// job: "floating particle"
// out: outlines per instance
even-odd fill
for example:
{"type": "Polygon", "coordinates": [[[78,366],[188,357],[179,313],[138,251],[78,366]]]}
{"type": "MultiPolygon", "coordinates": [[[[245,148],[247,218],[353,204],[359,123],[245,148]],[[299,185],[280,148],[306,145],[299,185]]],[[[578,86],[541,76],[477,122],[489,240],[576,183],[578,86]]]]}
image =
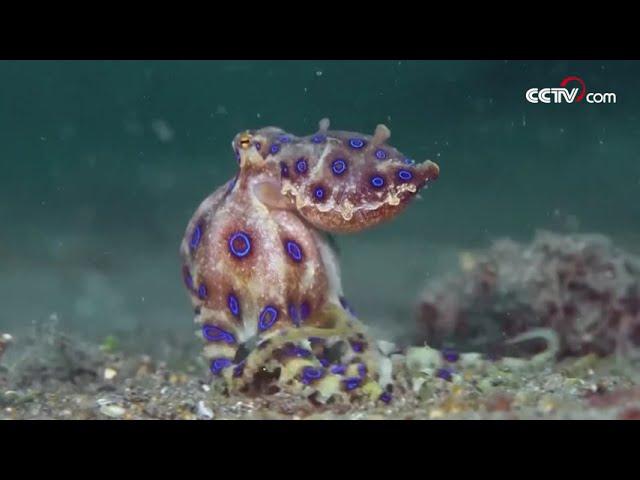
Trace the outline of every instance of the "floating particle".
{"type": "Polygon", "coordinates": [[[158,140],[163,143],[167,143],[172,141],[174,139],[175,133],[174,131],[166,121],[161,119],[156,119],[151,122],[151,127],[158,140]]]}

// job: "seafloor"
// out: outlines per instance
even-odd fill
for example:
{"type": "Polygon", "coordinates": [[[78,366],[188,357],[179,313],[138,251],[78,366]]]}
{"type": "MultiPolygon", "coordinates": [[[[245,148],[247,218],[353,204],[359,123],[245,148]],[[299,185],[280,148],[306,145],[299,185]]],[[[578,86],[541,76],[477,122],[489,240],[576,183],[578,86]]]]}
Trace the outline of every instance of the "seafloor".
{"type": "MultiPolygon", "coordinates": [[[[0,330],[0,419],[592,419],[640,419],[640,256],[618,248],[606,237],[595,235],[561,235],[541,233],[527,244],[500,241],[484,252],[463,252],[460,272],[431,276],[418,305],[417,318],[396,327],[398,331],[416,320],[423,329],[411,338],[368,323],[377,338],[395,338],[411,348],[380,341],[380,348],[393,362],[393,389],[391,402],[320,403],[317,398],[280,392],[240,396],[228,395],[223,386],[212,377],[199,351],[200,341],[162,326],[160,311],[151,321],[132,329],[118,329],[118,321],[93,322],[114,333],[88,336],[60,322],[57,314],[29,326],[13,322],[0,330]],[[503,349],[524,332],[537,343],[519,349],[503,349]],[[479,344],[463,340],[486,339],[499,349],[478,354],[479,344]],[[452,351],[450,341],[466,352],[452,351]],[[498,341],[491,340],[491,331],[499,332],[498,341]]],[[[103,289],[90,298],[108,299],[102,309],[117,316],[123,306],[103,289]]]]}
{"type": "Polygon", "coordinates": [[[592,355],[557,362],[543,354],[528,360],[505,359],[490,362],[475,354],[462,354],[448,375],[443,375],[440,367],[443,361],[440,352],[427,348],[413,348],[404,355],[394,355],[395,379],[393,400],[390,404],[372,403],[322,405],[302,397],[279,393],[251,398],[228,396],[211,378],[203,364],[190,351],[176,352],[169,361],[158,362],[151,356],[123,352],[115,338],[108,338],[99,346],[59,332],[53,323],[41,325],[33,335],[20,338],[5,337],[5,353],[0,373],[0,419],[343,419],[640,419],[640,402],[639,369],[628,360],[610,356],[602,359],[592,355]]]}

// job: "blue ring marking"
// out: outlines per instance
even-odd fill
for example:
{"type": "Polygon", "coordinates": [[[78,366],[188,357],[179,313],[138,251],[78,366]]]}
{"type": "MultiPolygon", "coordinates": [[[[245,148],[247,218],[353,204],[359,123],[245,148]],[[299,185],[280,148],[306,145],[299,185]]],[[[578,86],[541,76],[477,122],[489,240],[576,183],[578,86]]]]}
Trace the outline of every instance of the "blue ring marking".
{"type": "Polygon", "coordinates": [[[241,157],[240,153],[238,149],[234,149],[235,153],[235,156],[238,163],[240,163],[241,157]]]}
{"type": "Polygon", "coordinates": [[[270,153],[274,155],[278,153],[280,150],[280,145],[279,145],[275,143],[270,147],[270,153]]]}
{"type": "Polygon", "coordinates": [[[189,290],[193,290],[193,279],[191,275],[187,266],[183,266],[183,277],[185,284],[189,290]]]}
{"type": "Polygon", "coordinates": [[[250,253],[251,247],[251,242],[250,238],[248,234],[240,231],[233,234],[230,238],[228,242],[229,249],[232,254],[238,258],[242,258],[246,256],[250,253]],[[235,248],[234,244],[236,240],[240,240],[244,242],[244,248],[238,249],[235,248]]]}
{"type": "Polygon", "coordinates": [[[360,341],[350,340],[349,342],[351,346],[354,351],[360,353],[363,351],[364,347],[364,343],[360,341]]]}
{"type": "Polygon", "coordinates": [[[347,165],[344,159],[337,159],[332,162],[331,167],[332,171],[334,174],[339,176],[345,173],[347,169],[347,165]]]}
{"type": "Polygon", "coordinates": [[[340,296],[339,299],[341,305],[345,310],[351,314],[351,315],[356,316],[355,312],[348,302],[344,296],[340,296]]]}
{"type": "Polygon", "coordinates": [[[201,284],[198,289],[198,297],[203,300],[205,300],[207,297],[208,292],[207,291],[206,285],[202,284],[201,284]]]}
{"type": "Polygon", "coordinates": [[[281,134],[280,136],[279,134],[278,140],[282,143],[289,143],[291,142],[291,138],[289,135],[285,134],[281,134]]]}
{"type": "Polygon", "coordinates": [[[397,172],[398,179],[403,182],[407,182],[411,180],[413,178],[413,174],[408,170],[402,169],[397,172]]]}
{"type": "Polygon", "coordinates": [[[436,377],[440,378],[446,381],[451,382],[452,380],[452,371],[448,369],[444,368],[440,368],[436,373],[436,377]]]}
{"type": "Polygon", "coordinates": [[[300,306],[300,316],[301,320],[304,320],[308,318],[311,312],[311,308],[308,302],[304,301],[300,306]]]}
{"type": "Polygon", "coordinates": [[[272,306],[268,306],[264,308],[259,317],[259,330],[263,331],[268,329],[275,324],[278,319],[278,314],[279,316],[278,310],[272,306]]]}
{"type": "Polygon", "coordinates": [[[336,365],[331,368],[331,373],[343,375],[346,371],[346,367],[343,365],[336,365]]]}
{"type": "Polygon", "coordinates": [[[237,174],[231,181],[230,179],[226,192],[227,194],[231,192],[235,186],[237,181],[237,174]]]}
{"type": "Polygon", "coordinates": [[[375,157],[379,160],[383,160],[387,158],[387,152],[383,149],[377,149],[375,152],[375,157]]]}
{"type": "Polygon", "coordinates": [[[367,368],[365,364],[362,363],[358,365],[358,374],[360,378],[364,378],[365,377],[367,372],[367,368]]]}
{"type": "Polygon", "coordinates": [[[379,189],[383,187],[385,183],[385,181],[383,177],[379,175],[375,175],[370,178],[370,182],[371,186],[377,189],[379,189]]]}
{"type": "Polygon", "coordinates": [[[211,364],[211,368],[210,366],[211,372],[215,375],[219,375],[223,369],[227,368],[227,367],[231,366],[232,362],[231,360],[227,358],[221,357],[222,358],[217,358],[212,361],[211,364]]]}
{"type": "Polygon", "coordinates": [[[323,377],[324,373],[323,369],[319,368],[315,368],[310,366],[303,367],[302,375],[303,379],[303,383],[310,383],[314,381],[323,377]]]}
{"type": "Polygon", "coordinates": [[[230,293],[227,298],[227,304],[229,309],[233,316],[238,317],[239,317],[240,313],[240,305],[237,297],[232,293],[230,293]]]}
{"type": "Polygon", "coordinates": [[[211,342],[215,342],[220,341],[230,344],[235,344],[236,342],[234,335],[214,325],[203,325],[202,330],[203,337],[207,340],[211,342]]]}
{"type": "Polygon", "coordinates": [[[389,404],[392,399],[392,396],[390,392],[384,392],[380,395],[379,400],[380,400],[386,404],[389,404]]]}
{"type": "Polygon", "coordinates": [[[328,367],[330,363],[328,359],[324,358],[319,358],[319,361],[322,366],[326,368],[327,367],[328,367]]]}
{"type": "Polygon", "coordinates": [[[293,303],[289,305],[288,310],[289,315],[294,325],[299,326],[300,324],[300,317],[298,309],[296,307],[293,303]]]}
{"type": "Polygon", "coordinates": [[[442,355],[445,360],[450,363],[455,363],[459,358],[459,354],[454,349],[448,348],[444,348],[442,351],[442,355]]]}
{"type": "Polygon", "coordinates": [[[288,178],[289,176],[289,171],[288,167],[285,162],[280,162],[281,174],[282,177],[284,177],[288,178]]]}
{"type": "Polygon", "coordinates": [[[296,161],[295,165],[296,171],[301,174],[305,173],[307,171],[308,167],[307,161],[303,158],[300,158],[296,161]]]}
{"type": "Polygon", "coordinates": [[[286,250],[289,256],[296,262],[302,261],[303,257],[303,253],[298,243],[294,241],[290,240],[286,242],[286,250]]]}
{"type": "Polygon", "coordinates": [[[409,165],[414,165],[416,163],[415,160],[414,160],[410,158],[404,158],[403,163],[409,165]]]}
{"type": "Polygon", "coordinates": [[[261,143],[259,142],[255,142],[254,144],[255,148],[259,151],[261,150],[261,143]]]}
{"type": "Polygon", "coordinates": [[[292,346],[292,348],[286,353],[288,353],[292,356],[294,356],[304,358],[310,357],[312,354],[312,352],[308,350],[298,346],[292,346]]]}
{"type": "Polygon", "coordinates": [[[320,201],[324,200],[325,196],[325,189],[321,186],[317,186],[314,190],[314,196],[316,199],[316,200],[320,201]]]}
{"type": "Polygon", "coordinates": [[[317,144],[324,143],[326,140],[326,136],[322,134],[316,134],[311,138],[311,142],[317,144]]]}
{"type": "Polygon", "coordinates": [[[233,370],[233,377],[236,378],[242,376],[242,375],[244,371],[245,364],[244,361],[243,362],[235,366],[233,370]]]}
{"type": "Polygon", "coordinates": [[[364,147],[365,145],[365,141],[359,138],[351,138],[348,143],[350,147],[356,149],[360,149],[364,147]]]}
{"type": "Polygon", "coordinates": [[[341,305],[346,311],[349,307],[348,302],[344,296],[340,296],[339,299],[341,305]]]}
{"type": "Polygon", "coordinates": [[[191,250],[195,250],[198,246],[200,242],[202,234],[202,229],[200,224],[198,224],[195,228],[191,236],[190,242],[189,247],[190,245],[191,250]]]}
{"type": "Polygon", "coordinates": [[[352,377],[347,379],[343,382],[346,389],[347,390],[349,391],[354,389],[361,385],[362,380],[361,379],[361,378],[356,377],[352,377]]]}

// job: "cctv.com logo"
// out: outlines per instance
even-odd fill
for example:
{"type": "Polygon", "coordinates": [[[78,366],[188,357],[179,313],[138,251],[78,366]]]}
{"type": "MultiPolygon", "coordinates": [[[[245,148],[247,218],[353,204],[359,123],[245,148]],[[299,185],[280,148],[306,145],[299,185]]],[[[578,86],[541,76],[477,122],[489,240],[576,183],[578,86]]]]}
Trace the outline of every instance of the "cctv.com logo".
{"type": "Polygon", "coordinates": [[[526,91],[526,100],[531,103],[578,103],[584,100],[588,103],[594,104],[613,103],[617,103],[617,97],[615,93],[587,92],[585,83],[580,77],[574,76],[568,76],[561,81],[559,88],[531,88],[526,91]]]}

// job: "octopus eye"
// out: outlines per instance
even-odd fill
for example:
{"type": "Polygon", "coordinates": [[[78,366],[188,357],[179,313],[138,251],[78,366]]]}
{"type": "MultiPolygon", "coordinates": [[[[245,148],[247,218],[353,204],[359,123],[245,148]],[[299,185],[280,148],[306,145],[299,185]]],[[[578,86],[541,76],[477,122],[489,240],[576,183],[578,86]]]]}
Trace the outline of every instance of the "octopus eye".
{"type": "Polygon", "coordinates": [[[278,310],[272,306],[268,306],[264,308],[259,317],[259,324],[258,324],[260,331],[268,330],[277,320],[279,315],[278,310]]]}
{"type": "Polygon", "coordinates": [[[359,138],[351,138],[348,143],[351,148],[356,149],[362,149],[365,145],[365,141],[359,138]]]}
{"type": "Polygon", "coordinates": [[[326,141],[326,136],[321,134],[315,134],[311,139],[312,143],[318,144],[323,143],[326,141]]]}
{"type": "Polygon", "coordinates": [[[383,160],[387,158],[387,154],[385,150],[381,149],[377,149],[375,152],[375,157],[379,160],[383,160]]]}
{"type": "Polygon", "coordinates": [[[286,242],[285,246],[288,254],[294,261],[299,262],[302,260],[303,256],[302,250],[299,245],[299,244],[292,240],[286,242]]]}
{"type": "Polygon", "coordinates": [[[280,150],[280,145],[274,143],[270,148],[270,153],[274,155],[278,153],[280,150]]]}
{"type": "Polygon", "coordinates": [[[244,232],[235,232],[229,239],[228,244],[230,252],[237,258],[244,258],[250,253],[251,249],[251,240],[248,234],[244,232]]]}
{"type": "Polygon", "coordinates": [[[198,297],[203,300],[204,300],[207,298],[208,292],[206,286],[203,284],[201,284],[198,289],[198,297]]]}
{"type": "Polygon", "coordinates": [[[314,196],[317,201],[324,201],[326,194],[325,188],[321,186],[317,186],[314,190],[314,196]]]}
{"type": "Polygon", "coordinates": [[[228,295],[227,302],[228,307],[231,313],[236,317],[238,317],[240,313],[240,307],[238,299],[238,298],[232,293],[228,295]]]}
{"type": "Polygon", "coordinates": [[[242,135],[239,142],[240,146],[242,149],[246,149],[249,147],[251,138],[249,135],[245,134],[246,135],[242,135]]]}
{"type": "Polygon", "coordinates": [[[402,182],[406,182],[410,181],[413,177],[413,174],[408,170],[403,169],[398,171],[397,175],[398,179],[402,182]]]}
{"type": "Polygon", "coordinates": [[[201,239],[202,231],[201,225],[197,225],[192,233],[189,246],[190,246],[191,250],[195,250],[198,246],[201,239]]]}
{"type": "Polygon", "coordinates": [[[307,161],[303,158],[299,158],[296,162],[295,166],[298,173],[302,174],[306,172],[308,168],[308,166],[307,161]]]}
{"type": "Polygon", "coordinates": [[[212,325],[204,325],[202,329],[203,336],[207,341],[214,342],[221,341],[227,343],[232,344],[236,343],[235,337],[230,333],[216,326],[212,325]]]}
{"type": "Polygon", "coordinates": [[[375,175],[370,178],[370,183],[373,188],[379,189],[383,187],[385,183],[385,181],[383,177],[379,175],[375,175]]]}
{"type": "Polygon", "coordinates": [[[211,370],[214,375],[219,375],[223,369],[227,368],[227,367],[231,366],[232,363],[230,359],[226,358],[217,358],[212,361],[211,366],[211,370]]]}
{"type": "Polygon", "coordinates": [[[331,167],[333,173],[338,176],[343,174],[347,169],[347,165],[344,159],[337,159],[332,162],[331,167]]]}

